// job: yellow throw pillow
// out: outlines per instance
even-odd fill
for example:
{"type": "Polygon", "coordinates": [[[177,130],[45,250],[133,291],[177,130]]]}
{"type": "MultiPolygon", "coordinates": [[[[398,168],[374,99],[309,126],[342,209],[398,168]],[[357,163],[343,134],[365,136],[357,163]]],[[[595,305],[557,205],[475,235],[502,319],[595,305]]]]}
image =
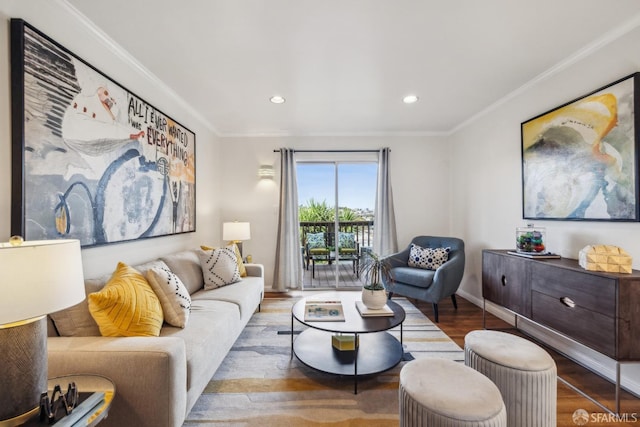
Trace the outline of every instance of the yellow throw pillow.
{"type": "MultiPolygon", "coordinates": [[[[238,267],[240,273],[240,277],[246,277],[247,275],[246,268],[243,261],[238,247],[237,244],[233,243],[233,248],[237,259],[238,267]]],[[[209,251],[217,248],[207,246],[205,245],[201,245],[200,248],[205,251],[209,251]]]]}
{"type": "Polygon", "coordinates": [[[143,275],[135,269],[125,264],[120,262],[112,276],[101,291],[89,294],[87,299],[90,313],[98,325],[102,336],[158,336],[163,322],[163,313],[160,301],[143,275]]]}

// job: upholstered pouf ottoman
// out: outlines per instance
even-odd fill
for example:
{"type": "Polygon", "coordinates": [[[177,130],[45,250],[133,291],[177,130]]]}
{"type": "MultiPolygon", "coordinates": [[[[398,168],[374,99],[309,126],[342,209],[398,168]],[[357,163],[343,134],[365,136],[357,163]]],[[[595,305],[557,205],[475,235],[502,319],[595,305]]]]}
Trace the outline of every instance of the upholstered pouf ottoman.
{"type": "Polygon", "coordinates": [[[498,388],[487,377],[460,363],[438,358],[428,358],[411,361],[404,366],[400,373],[399,397],[400,427],[416,426],[455,427],[494,427],[507,426],[505,406],[498,388]]]}
{"type": "Polygon", "coordinates": [[[547,352],[539,346],[521,337],[498,331],[479,330],[468,333],[465,337],[465,364],[490,378],[498,387],[506,405],[508,425],[522,427],[556,427],[557,387],[557,372],[555,362],[547,352]]]}

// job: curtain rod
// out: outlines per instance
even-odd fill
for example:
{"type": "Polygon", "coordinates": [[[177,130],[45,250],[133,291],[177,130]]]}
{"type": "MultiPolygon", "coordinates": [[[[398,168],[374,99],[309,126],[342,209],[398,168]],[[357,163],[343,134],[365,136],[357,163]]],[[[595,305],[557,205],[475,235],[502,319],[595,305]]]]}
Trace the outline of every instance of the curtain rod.
{"type": "MultiPolygon", "coordinates": [[[[300,150],[294,150],[296,149],[292,150],[295,152],[316,153],[351,153],[364,152],[377,153],[381,150],[368,149],[356,150],[300,150]]],[[[282,150],[278,149],[274,149],[273,152],[279,152],[282,150]]]]}

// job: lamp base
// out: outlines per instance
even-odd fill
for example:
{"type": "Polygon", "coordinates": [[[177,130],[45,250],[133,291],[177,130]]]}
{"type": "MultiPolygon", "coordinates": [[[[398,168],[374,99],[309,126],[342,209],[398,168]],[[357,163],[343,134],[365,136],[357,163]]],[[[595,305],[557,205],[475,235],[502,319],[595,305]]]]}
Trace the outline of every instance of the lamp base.
{"type": "Polygon", "coordinates": [[[31,419],[37,417],[40,411],[39,408],[35,408],[28,412],[13,418],[5,420],[0,420],[0,427],[14,427],[19,426],[24,424],[31,419]]]}
{"type": "Polygon", "coordinates": [[[47,328],[45,316],[13,325],[4,325],[0,330],[0,365],[2,369],[0,376],[0,403],[0,427],[10,427],[22,424],[30,417],[38,413],[41,394],[47,391],[47,328]]]}
{"type": "Polygon", "coordinates": [[[236,244],[236,245],[238,248],[241,258],[243,257],[243,248],[242,241],[235,241],[231,240],[233,241],[229,241],[229,244],[236,244]]]}

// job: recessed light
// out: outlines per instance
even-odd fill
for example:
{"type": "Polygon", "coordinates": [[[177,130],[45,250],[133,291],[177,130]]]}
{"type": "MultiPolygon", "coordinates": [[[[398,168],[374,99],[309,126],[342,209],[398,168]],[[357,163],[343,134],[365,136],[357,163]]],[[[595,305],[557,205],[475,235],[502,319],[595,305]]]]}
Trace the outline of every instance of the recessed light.
{"type": "Polygon", "coordinates": [[[417,95],[416,95],[410,94],[412,95],[408,95],[403,98],[403,102],[406,104],[411,104],[417,102],[419,99],[417,95]]]}
{"type": "Polygon", "coordinates": [[[274,103],[275,104],[281,104],[285,102],[286,101],[284,97],[277,95],[275,95],[270,98],[270,102],[274,103]]]}

